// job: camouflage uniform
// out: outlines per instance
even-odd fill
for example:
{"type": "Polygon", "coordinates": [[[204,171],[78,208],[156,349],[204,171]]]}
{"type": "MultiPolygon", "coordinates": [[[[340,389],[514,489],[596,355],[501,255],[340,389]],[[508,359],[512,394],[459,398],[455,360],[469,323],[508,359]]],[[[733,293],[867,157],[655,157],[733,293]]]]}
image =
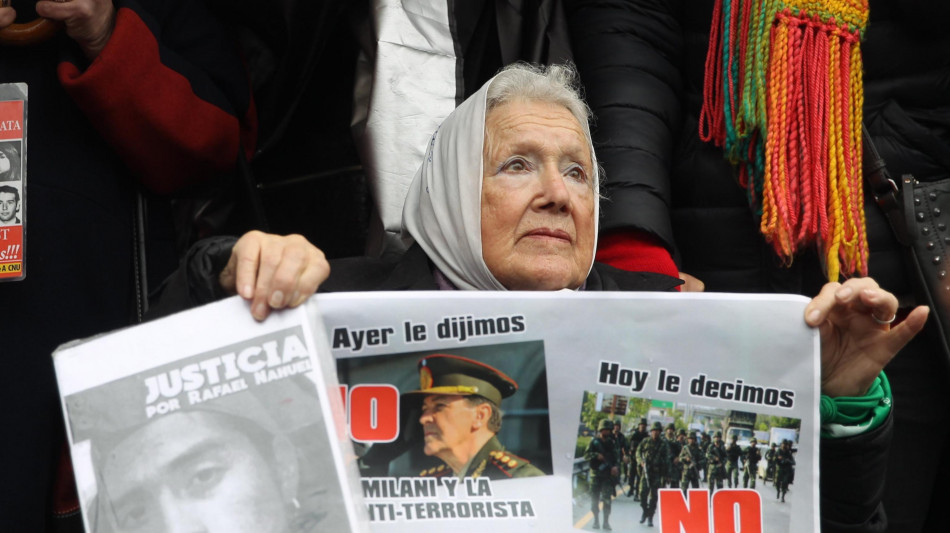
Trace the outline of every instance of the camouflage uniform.
{"type": "Polygon", "coordinates": [[[713,442],[708,448],[706,455],[709,488],[711,493],[718,489],[723,489],[723,479],[725,475],[726,452],[721,440],[721,433],[717,433],[713,442]]]}
{"type": "Polygon", "coordinates": [[[791,443],[786,440],[776,453],[776,480],[775,484],[777,491],[776,499],[780,498],[783,503],[785,500],[785,495],[788,491],[788,487],[793,478],[795,461],[791,448],[791,443]]]}
{"type": "Polygon", "coordinates": [[[628,481],[630,486],[629,495],[634,495],[634,501],[639,500],[639,494],[637,489],[642,473],[641,469],[635,458],[637,448],[642,441],[649,436],[646,426],[646,419],[641,419],[637,429],[630,435],[629,440],[628,454],[631,458],[633,462],[630,466],[628,481]],[[644,429],[638,427],[642,425],[644,429]]]}
{"type": "Polygon", "coordinates": [[[679,488],[681,479],[683,474],[683,466],[680,461],[680,455],[682,450],[686,445],[686,430],[680,429],[677,434],[676,440],[673,441],[670,446],[671,463],[670,488],[679,488]]]}
{"type": "Polygon", "coordinates": [[[775,486],[775,472],[776,466],[777,448],[775,443],[772,443],[770,449],[766,452],[765,457],[767,461],[767,467],[765,480],[772,480],[775,486]]]}
{"type": "Polygon", "coordinates": [[[757,440],[753,438],[750,442],[750,446],[744,451],[744,461],[743,488],[750,488],[755,489],[756,485],[756,480],[758,468],[758,464],[762,457],[761,453],[757,447],[757,440]],[[749,482],[751,478],[751,487],[749,482]]]}
{"type": "Polygon", "coordinates": [[[591,511],[594,517],[593,529],[600,529],[599,517],[600,502],[603,504],[603,528],[610,531],[609,518],[615,483],[619,474],[620,452],[616,447],[614,441],[609,432],[613,426],[612,422],[608,420],[602,420],[598,427],[600,434],[592,439],[585,450],[584,457],[589,462],[591,481],[591,511]]]}
{"type": "Polygon", "coordinates": [[[738,488],[739,470],[739,466],[738,462],[742,452],[741,447],[738,446],[735,435],[733,436],[732,441],[726,449],[726,455],[727,459],[726,468],[726,475],[729,488],[738,488]]]}
{"type": "Polygon", "coordinates": [[[702,464],[701,468],[703,480],[705,483],[707,480],[707,463],[706,456],[708,449],[712,442],[709,436],[709,434],[704,432],[701,436],[701,439],[699,445],[702,452],[702,464]]]}
{"type": "Polygon", "coordinates": [[[678,461],[678,457],[681,447],[676,440],[674,424],[671,423],[666,426],[666,431],[661,438],[665,441],[669,450],[669,462],[663,484],[664,487],[678,488],[679,478],[679,473],[675,466],[678,461]]]}
{"type": "Polygon", "coordinates": [[[642,467],[643,475],[640,481],[639,489],[640,503],[643,510],[640,523],[649,520],[649,525],[653,526],[652,521],[656,508],[658,491],[662,486],[664,477],[668,475],[668,469],[670,462],[669,451],[666,440],[659,438],[659,433],[662,429],[662,425],[657,421],[651,429],[650,437],[642,440],[637,449],[636,454],[637,464],[642,467]]]}
{"type": "Polygon", "coordinates": [[[702,464],[702,450],[695,441],[695,436],[691,435],[688,439],[687,445],[683,446],[679,456],[679,463],[682,470],[680,485],[685,496],[690,485],[694,488],[699,488],[699,474],[702,464]]]}
{"type": "Polygon", "coordinates": [[[619,464],[620,470],[618,478],[618,482],[620,482],[627,477],[626,472],[628,469],[628,448],[629,444],[626,437],[623,433],[621,428],[621,424],[619,421],[614,423],[614,430],[612,434],[617,450],[619,451],[621,460],[619,464]]]}

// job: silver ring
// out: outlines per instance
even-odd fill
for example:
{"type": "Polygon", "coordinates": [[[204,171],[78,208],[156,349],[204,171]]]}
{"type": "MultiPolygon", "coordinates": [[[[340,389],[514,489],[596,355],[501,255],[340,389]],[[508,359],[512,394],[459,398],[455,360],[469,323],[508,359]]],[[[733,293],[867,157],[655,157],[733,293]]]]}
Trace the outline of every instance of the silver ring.
{"type": "Polygon", "coordinates": [[[894,322],[896,318],[896,313],[892,316],[889,319],[885,320],[880,319],[872,313],[871,316],[872,318],[877,324],[882,325],[888,325],[894,322]]]}

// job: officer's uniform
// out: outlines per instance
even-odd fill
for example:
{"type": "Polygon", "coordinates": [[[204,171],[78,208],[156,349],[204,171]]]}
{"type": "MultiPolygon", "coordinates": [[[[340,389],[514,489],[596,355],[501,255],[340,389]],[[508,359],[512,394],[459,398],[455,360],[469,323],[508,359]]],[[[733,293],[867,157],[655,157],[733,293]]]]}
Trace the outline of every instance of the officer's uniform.
{"type": "MultiPolygon", "coordinates": [[[[423,358],[419,361],[420,389],[404,394],[409,397],[438,394],[443,395],[479,396],[492,403],[495,409],[499,409],[503,398],[509,397],[517,391],[518,385],[513,379],[489,365],[463,357],[445,354],[435,354],[423,358]]],[[[485,477],[495,480],[546,475],[542,471],[525,459],[506,451],[496,436],[492,436],[468,462],[461,472],[456,474],[460,477],[485,477]]],[[[453,474],[453,470],[444,464],[423,471],[418,475],[439,477],[453,474]]]]}
{"type": "MultiPolygon", "coordinates": [[[[467,465],[460,477],[485,477],[493,480],[539,476],[545,475],[542,471],[525,459],[507,451],[497,438],[493,437],[480,450],[467,465]]],[[[421,471],[418,476],[427,477],[440,477],[451,475],[452,471],[446,464],[421,471]]]]}

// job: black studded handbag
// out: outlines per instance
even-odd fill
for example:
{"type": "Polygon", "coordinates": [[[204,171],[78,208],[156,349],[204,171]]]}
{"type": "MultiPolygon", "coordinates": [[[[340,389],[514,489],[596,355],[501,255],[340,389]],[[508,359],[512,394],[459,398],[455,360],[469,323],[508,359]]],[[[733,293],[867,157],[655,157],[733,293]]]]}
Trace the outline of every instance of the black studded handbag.
{"type": "Polygon", "coordinates": [[[937,330],[943,353],[950,355],[947,333],[950,332],[950,248],[950,178],[924,182],[919,181],[909,174],[903,175],[897,183],[888,174],[885,163],[877,151],[866,128],[863,132],[864,162],[864,177],[876,201],[886,216],[896,238],[907,251],[905,255],[909,271],[916,276],[915,293],[917,301],[931,308],[931,321],[937,330]]]}

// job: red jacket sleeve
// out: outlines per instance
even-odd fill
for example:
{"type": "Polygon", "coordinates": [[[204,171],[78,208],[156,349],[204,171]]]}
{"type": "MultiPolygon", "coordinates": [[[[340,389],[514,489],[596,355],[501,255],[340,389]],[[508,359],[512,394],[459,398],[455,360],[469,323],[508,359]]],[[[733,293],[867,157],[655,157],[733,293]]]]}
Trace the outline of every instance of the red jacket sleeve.
{"type": "Polygon", "coordinates": [[[146,8],[146,0],[118,2],[115,30],[101,54],[83,70],[80,62],[67,60],[60,63],[57,73],[64,88],[108,142],[147,188],[159,194],[171,193],[232,169],[242,146],[249,158],[256,141],[256,117],[247,76],[237,52],[211,15],[193,0],[154,0],[146,8]]]}
{"type": "Polygon", "coordinates": [[[596,260],[622,270],[660,273],[673,277],[679,277],[678,270],[669,252],[662,244],[660,239],[642,231],[632,230],[606,232],[599,239],[596,260]]]}

